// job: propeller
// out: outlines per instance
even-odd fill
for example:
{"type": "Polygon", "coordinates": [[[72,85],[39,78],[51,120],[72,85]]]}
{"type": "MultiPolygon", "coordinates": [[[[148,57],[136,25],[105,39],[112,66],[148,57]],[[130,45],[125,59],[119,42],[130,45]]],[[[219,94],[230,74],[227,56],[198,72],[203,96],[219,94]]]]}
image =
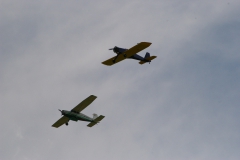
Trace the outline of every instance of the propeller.
{"type": "Polygon", "coordinates": [[[58,109],[62,114],[63,116],[62,110],[58,109]]]}
{"type": "Polygon", "coordinates": [[[113,50],[117,47],[115,45],[115,47],[109,49],[109,50],[113,50]]]}

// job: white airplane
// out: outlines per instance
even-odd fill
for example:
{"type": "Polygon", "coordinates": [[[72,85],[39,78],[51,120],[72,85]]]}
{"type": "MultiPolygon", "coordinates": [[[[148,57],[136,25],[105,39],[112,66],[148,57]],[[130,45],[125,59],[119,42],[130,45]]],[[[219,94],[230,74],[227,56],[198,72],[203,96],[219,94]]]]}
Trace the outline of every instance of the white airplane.
{"type": "Polygon", "coordinates": [[[90,96],[77,105],[77,106],[70,111],[64,110],[59,110],[62,114],[63,116],[56,122],[51,126],[57,128],[64,124],[68,125],[69,120],[76,121],[81,120],[79,121],[84,121],[91,122],[86,126],[91,127],[100,122],[105,116],[102,115],[98,116],[97,114],[93,114],[93,118],[91,118],[81,113],[79,113],[83,110],[94,101],[97,97],[93,95],[90,95],[90,96]]]}

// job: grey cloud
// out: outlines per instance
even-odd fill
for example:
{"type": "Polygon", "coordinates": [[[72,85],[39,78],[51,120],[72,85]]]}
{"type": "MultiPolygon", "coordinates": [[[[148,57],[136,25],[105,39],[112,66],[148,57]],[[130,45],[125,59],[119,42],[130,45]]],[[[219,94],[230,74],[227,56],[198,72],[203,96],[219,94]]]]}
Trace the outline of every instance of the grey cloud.
{"type": "Polygon", "coordinates": [[[1,44],[0,85],[1,124],[0,143],[1,159],[98,159],[238,159],[239,155],[239,95],[239,40],[238,1],[229,1],[230,5],[224,1],[208,1],[204,2],[190,1],[179,2],[175,1],[147,3],[143,1],[105,2],[86,3],[81,1],[55,1],[49,2],[45,1],[29,2],[4,1],[1,11],[0,40],[1,44]],[[95,113],[106,115],[105,119],[96,127],[89,129],[84,122],[70,122],[70,125],[55,129],[50,126],[61,116],[57,109],[70,109],[90,94],[94,94],[98,96],[95,102],[84,111],[88,115],[95,113]],[[141,41],[149,41],[153,43],[146,51],[159,57],[151,63],[141,66],[135,60],[127,60],[110,67],[102,65],[102,61],[115,55],[107,50],[115,45],[128,48],[141,41]]]}

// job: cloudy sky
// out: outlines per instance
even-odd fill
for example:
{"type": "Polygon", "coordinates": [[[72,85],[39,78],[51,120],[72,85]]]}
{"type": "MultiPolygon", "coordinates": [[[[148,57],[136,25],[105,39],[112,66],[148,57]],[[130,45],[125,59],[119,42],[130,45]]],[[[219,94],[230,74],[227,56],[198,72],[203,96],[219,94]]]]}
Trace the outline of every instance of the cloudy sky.
{"type": "Polygon", "coordinates": [[[114,1],[106,0],[95,2],[71,0],[67,1],[59,0],[38,0],[34,1],[26,0],[0,0],[0,107],[1,111],[0,122],[0,160],[19,160],[80,159],[93,160],[97,159],[130,160],[154,160],[158,159],[173,160],[184,160],[188,159],[203,160],[224,159],[238,160],[240,156],[240,52],[240,0],[182,0],[154,1],[132,0],[114,1]],[[86,122],[70,122],[68,127],[64,125],[57,129],[50,126],[62,116],[58,109],[70,110],[91,94],[98,97],[83,113],[90,116],[94,113],[101,114],[106,116],[100,124],[89,129],[86,122]],[[116,46],[129,48],[143,41],[153,43],[150,47],[138,54],[144,56],[146,51],[158,57],[150,64],[140,65],[134,60],[126,60],[111,67],[102,65],[101,62],[115,55],[109,48],[116,46]]]}

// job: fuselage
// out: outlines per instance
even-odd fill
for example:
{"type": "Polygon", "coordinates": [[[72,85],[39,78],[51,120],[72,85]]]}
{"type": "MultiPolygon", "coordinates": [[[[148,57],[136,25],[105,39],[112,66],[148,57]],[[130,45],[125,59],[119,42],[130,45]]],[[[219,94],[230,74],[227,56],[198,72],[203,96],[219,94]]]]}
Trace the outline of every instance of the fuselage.
{"type": "Polygon", "coordinates": [[[79,121],[77,120],[92,122],[93,120],[93,119],[81,113],[77,113],[65,110],[64,111],[63,109],[62,114],[67,117],[71,120],[74,121],[79,121]]]}
{"type": "MultiPolygon", "coordinates": [[[[128,50],[129,49],[120,48],[116,46],[113,48],[114,53],[119,54],[121,54],[128,50]]],[[[129,58],[141,61],[146,61],[145,58],[142,57],[137,54],[132,55],[134,56],[128,57],[129,58]]]]}

